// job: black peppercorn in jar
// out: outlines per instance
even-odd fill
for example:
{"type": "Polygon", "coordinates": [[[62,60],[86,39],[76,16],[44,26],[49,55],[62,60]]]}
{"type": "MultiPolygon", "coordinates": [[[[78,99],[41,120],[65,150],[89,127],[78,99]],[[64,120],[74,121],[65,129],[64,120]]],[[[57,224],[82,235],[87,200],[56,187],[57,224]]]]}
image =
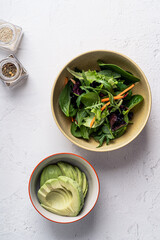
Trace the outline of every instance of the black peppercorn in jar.
{"type": "Polygon", "coordinates": [[[23,80],[25,80],[28,76],[27,72],[26,71],[22,65],[19,61],[14,55],[10,55],[10,56],[0,62],[0,78],[4,84],[11,87],[16,85],[23,80]]]}

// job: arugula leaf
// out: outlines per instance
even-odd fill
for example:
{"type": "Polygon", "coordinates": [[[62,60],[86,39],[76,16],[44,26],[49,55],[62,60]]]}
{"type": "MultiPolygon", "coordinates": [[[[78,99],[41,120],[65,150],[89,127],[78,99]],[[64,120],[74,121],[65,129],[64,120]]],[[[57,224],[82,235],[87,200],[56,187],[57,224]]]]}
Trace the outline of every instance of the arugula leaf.
{"type": "Polygon", "coordinates": [[[94,108],[90,111],[93,112],[95,115],[95,120],[99,122],[101,119],[101,109],[97,108],[94,108]]]}
{"type": "Polygon", "coordinates": [[[124,117],[124,121],[126,122],[127,125],[129,122],[129,118],[127,113],[124,117]]]}
{"type": "MultiPolygon", "coordinates": [[[[84,120],[83,125],[89,128],[90,128],[90,126],[91,122],[95,115],[95,114],[91,112],[89,113],[90,115],[84,118],[84,120]]],[[[103,122],[106,120],[103,118],[102,117],[100,121],[96,121],[93,125],[91,129],[96,128],[103,124],[103,122]]]]}
{"type": "Polygon", "coordinates": [[[82,71],[82,76],[84,80],[84,84],[85,86],[89,86],[90,84],[90,83],[87,79],[86,75],[84,71],[82,71]]]}
{"type": "Polygon", "coordinates": [[[59,99],[59,103],[60,107],[64,114],[68,117],[70,116],[70,105],[71,99],[70,97],[71,89],[69,81],[65,86],[63,90],[61,92],[59,99]]]}
{"type": "Polygon", "coordinates": [[[105,80],[101,79],[96,79],[95,81],[99,83],[103,84],[104,88],[113,94],[114,92],[111,84],[105,80]]]}
{"type": "Polygon", "coordinates": [[[108,122],[107,124],[106,122],[106,124],[102,126],[102,127],[99,131],[99,132],[95,134],[95,133],[92,135],[94,139],[98,142],[99,142],[98,148],[99,146],[100,148],[105,140],[107,145],[108,145],[110,140],[113,140],[114,138],[114,136],[111,129],[108,122]]]}
{"type": "Polygon", "coordinates": [[[109,92],[108,93],[110,104],[111,106],[115,106],[115,103],[113,95],[109,92]]]}
{"type": "Polygon", "coordinates": [[[113,64],[106,64],[104,63],[100,60],[98,60],[98,63],[101,69],[106,69],[115,71],[115,72],[120,74],[126,81],[126,82],[131,83],[139,82],[140,80],[140,79],[129,73],[118,66],[113,64]]]}
{"type": "Polygon", "coordinates": [[[95,135],[92,137],[96,140],[95,141],[99,142],[99,145],[96,147],[98,148],[102,146],[104,141],[105,141],[106,136],[103,132],[101,135],[95,135]]]}
{"type": "Polygon", "coordinates": [[[68,68],[66,69],[75,77],[80,80],[82,85],[85,86],[85,82],[87,86],[93,82],[94,81],[98,82],[99,83],[103,84],[104,88],[113,93],[113,89],[111,83],[114,85],[117,83],[113,81],[113,78],[102,75],[98,73],[94,70],[94,71],[89,70],[85,72],[83,71],[82,73],[78,72],[76,72],[68,68]],[[110,84],[109,82],[108,80],[110,80],[110,84]]]}
{"type": "Polygon", "coordinates": [[[90,129],[82,125],[80,128],[81,134],[83,138],[89,140],[90,130],[90,129]]]}
{"type": "Polygon", "coordinates": [[[81,86],[80,88],[85,91],[88,92],[88,90],[99,93],[102,93],[106,95],[108,94],[108,91],[105,89],[103,89],[103,84],[100,85],[100,86],[93,88],[95,87],[87,86],[81,86]]]}
{"type": "Polygon", "coordinates": [[[107,134],[106,135],[106,142],[108,146],[109,141],[113,139],[114,139],[114,134],[113,136],[112,131],[108,122],[107,124],[105,124],[102,128],[103,133],[107,134]]]}
{"type": "Polygon", "coordinates": [[[120,107],[121,103],[122,105],[123,100],[122,99],[119,101],[117,102],[119,103],[115,102],[113,95],[109,92],[108,93],[110,104],[110,105],[112,108],[110,112],[111,113],[112,112],[116,112],[114,111],[119,110],[119,112],[121,112],[120,107]]]}
{"type": "Polygon", "coordinates": [[[69,68],[66,69],[76,78],[80,80],[83,80],[82,73],[78,72],[76,72],[72,70],[69,68]]]}

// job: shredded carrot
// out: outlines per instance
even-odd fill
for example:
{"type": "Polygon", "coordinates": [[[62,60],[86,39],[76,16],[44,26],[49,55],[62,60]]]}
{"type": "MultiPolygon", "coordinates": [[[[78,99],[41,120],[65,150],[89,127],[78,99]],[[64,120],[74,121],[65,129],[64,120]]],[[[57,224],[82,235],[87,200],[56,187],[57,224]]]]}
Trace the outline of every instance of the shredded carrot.
{"type": "MultiPolygon", "coordinates": [[[[126,93],[123,97],[122,95],[131,89],[136,85],[134,84],[131,85],[131,86],[126,89],[116,96],[114,98],[115,100],[120,99],[126,97],[127,94],[126,93]]],[[[107,102],[101,109],[102,112],[109,104],[110,106],[110,102],[107,102]]],[[[91,122],[90,125],[90,129],[92,127],[95,121],[95,117],[94,117],[91,122]]],[[[105,99],[100,100],[103,102],[110,100],[109,99],[109,98],[105,98],[105,99]]]]}
{"type": "MultiPolygon", "coordinates": [[[[118,95],[114,97],[114,100],[122,99],[124,96],[120,96],[118,95]]],[[[105,98],[100,100],[102,101],[100,102],[104,102],[109,101],[109,98],[105,98]]]]}
{"type": "Polygon", "coordinates": [[[106,103],[101,109],[102,112],[109,104],[110,106],[110,102],[106,103]]]}
{"type": "Polygon", "coordinates": [[[75,83],[76,85],[76,81],[74,79],[70,78],[70,79],[74,85],[75,83]]]}
{"type": "Polygon", "coordinates": [[[65,86],[68,82],[68,78],[66,76],[64,84],[65,86]]]}
{"type": "Polygon", "coordinates": [[[135,86],[135,84],[132,84],[132,85],[123,91],[119,94],[116,96],[120,96],[127,92],[135,86]]]}
{"type": "Polygon", "coordinates": [[[90,129],[92,127],[95,121],[95,117],[94,117],[91,122],[90,125],[90,129]]]}
{"type": "Polygon", "coordinates": [[[74,122],[74,118],[72,117],[71,116],[71,121],[74,122]]]}
{"type": "MultiPolygon", "coordinates": [[[[126,89],[116,96],[114,98],[115,100],[122,99],[123,97],[127,97],[125,96],[127,95],[121,96],[135,86],[135,84],[132,84],[131,86],[126,89]]],[[[109,101],[109,98],[105,98],[101,99],[101,102],[104,102],[109,101]]]]}
{"type": "MultiPolygon", "coordinates": [[[[106,107],[107,106],[111,103],[109,102],[105,104],[101,109],[102,112],[106,107]]],[[[95,117],[94,117],[91,122],[90,125],[90,129],[92,127],[95,121],[95,117]]]]}

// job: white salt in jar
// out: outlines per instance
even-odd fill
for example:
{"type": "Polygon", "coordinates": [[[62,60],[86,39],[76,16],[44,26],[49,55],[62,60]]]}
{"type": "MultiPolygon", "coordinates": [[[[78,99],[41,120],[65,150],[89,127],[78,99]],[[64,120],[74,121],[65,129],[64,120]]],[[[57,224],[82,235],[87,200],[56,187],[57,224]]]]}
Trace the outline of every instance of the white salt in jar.
{"type": "Polygon", "coordinates": [[[6,50],[14,53],[16,52],[21,40],[22,36],[22,28],[18,26],[12,24],[4,21],[2,20],[0,20],[0,49],[6,50]]]}

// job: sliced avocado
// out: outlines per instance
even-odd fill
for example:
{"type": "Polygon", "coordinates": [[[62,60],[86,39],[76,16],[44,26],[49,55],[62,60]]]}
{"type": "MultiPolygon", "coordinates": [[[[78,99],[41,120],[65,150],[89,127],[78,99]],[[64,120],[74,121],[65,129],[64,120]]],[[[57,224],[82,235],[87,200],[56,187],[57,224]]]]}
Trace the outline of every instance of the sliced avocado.
{"type": "Polygon", "coordinates": [[[75,167],[75,169],[77,173],[77,181],[81,187],[82,189],[83,183],[82,172],[80,171],[78,167],[75,167]]]}
{"type": "Polygon", "coordinates": [[[55,165],[50,165],[44,168],[41,175],[40,180],[40,188],[47,180],[55,178],[59,178],[57,177],[63,175],[60,169],[57,165],[53,164],[55,165]]]}
{"type": "Polygon", "coordinates": [[[73,211],[72,216],[77,216],[80,211],[82,208],[84,204],[84,200],[83,193],[81,188],[77,182],[69,178],[64,176],[60,176],[59,178],[58,176],[58,179],[62,187],[66,189],[71,192],[73,200],[72,198],[72,201],[70,203],[70,208],[75,211],[74,212],[73,211]]]}
{"type": "Polygon", "coordinates": [[[66,176],[74,180],[78,179],[77,178],[76,172],[72,165],[68,163],[64,162],[58,162],[57,164],[61,170],[61,171],[63,174],[62,175],[66,176]]]}
{"type": "Polygon", "coordinates": [[[86,195],[88,190],[88,182],[86,176],[84,172],[82,172],[83,184],[82,188],[84,197],[84,199],[86,195]]]}
{"type": "Polygon", "coordinates": [[[44,168],[41,174],[40,179],[40,188],[45,182],[45,173],[47,168],[48,167],[44,168]]]}
{"type": "Polygon", "coordinates": [[[82,190],[78,183],[72,179],[65,176],[60,176],[56,179],[51,179],[45,182],[38,192],[38,198],[40,202],[42,207],[43,207],[49,211],[59,215],[68,216],[77,216],[84,204],[84,199],[82,190]]]}

